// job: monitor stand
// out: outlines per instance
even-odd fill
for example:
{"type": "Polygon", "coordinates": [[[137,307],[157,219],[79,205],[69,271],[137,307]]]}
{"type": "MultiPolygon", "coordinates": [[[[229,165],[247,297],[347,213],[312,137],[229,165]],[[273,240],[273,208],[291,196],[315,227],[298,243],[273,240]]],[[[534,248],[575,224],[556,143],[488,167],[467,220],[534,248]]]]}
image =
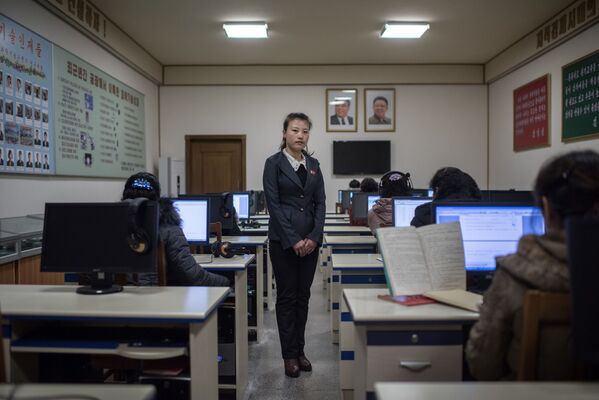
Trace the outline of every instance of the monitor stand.
{"type": "Polygon", "coordinates": [[[110,273],[98,272],[100,273],[96,273],[90,274],[90,286],[81,286],[75,291],[79,294],[96,294],[94,295],[115,293],[119,292],[123,290],[122,286],[113,283],[114,279],[114,274],[110,273]]]}

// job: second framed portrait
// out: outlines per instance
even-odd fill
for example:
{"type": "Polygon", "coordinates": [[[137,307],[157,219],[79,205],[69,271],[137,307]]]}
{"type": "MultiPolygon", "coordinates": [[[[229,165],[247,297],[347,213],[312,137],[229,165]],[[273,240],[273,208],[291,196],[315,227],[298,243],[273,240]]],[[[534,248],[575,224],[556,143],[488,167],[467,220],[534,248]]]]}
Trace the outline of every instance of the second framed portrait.
{"type": "Polygon", "coordinates": [[[364,90],[364,130],[368,132],[370,131],[383,132],[395,132],[395,88],[372,88],[364,90]]]}
{"type": "Polygon", "coordinates": [[[327,132],[357,132],[357,89],[326,89],[326,120],[327,132]]]}

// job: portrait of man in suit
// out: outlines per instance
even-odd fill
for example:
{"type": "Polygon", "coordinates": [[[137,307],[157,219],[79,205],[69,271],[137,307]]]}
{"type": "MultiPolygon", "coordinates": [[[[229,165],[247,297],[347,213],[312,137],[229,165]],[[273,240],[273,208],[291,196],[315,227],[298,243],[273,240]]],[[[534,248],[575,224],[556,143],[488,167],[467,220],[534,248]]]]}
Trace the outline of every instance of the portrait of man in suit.
{"type": "Polygon", "coordinates": [[[327,115],[326,119],[327,127],[327,131],[338,131],[355,132],[357,129],[357,120],[356,116],[357,108],[357,89],[326,89],[326,95],[327,115]]]}
{"type": "Polygon", "coordinates": [[[351,103],[350,100],[344,100],[339,102],[334,106],[335,114],[330,117],[330,125],[353,125],[354,121],[353,117],[348,115],[351,103]]]}

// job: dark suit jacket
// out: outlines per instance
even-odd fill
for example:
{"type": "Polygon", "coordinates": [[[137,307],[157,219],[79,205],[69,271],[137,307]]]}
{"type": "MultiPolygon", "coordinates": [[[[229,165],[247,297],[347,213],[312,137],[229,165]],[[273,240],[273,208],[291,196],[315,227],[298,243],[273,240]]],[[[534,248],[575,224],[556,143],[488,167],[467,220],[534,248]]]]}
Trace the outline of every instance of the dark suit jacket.
{"type": "Polygon", "coordinates": [[[322,240],[326,209],[324,182],[318,161],[314,157],[306,156],[307,175],[306,183],[303,187],[299,178],[286,157],[282,151],[266,159],[263,176],[263,184],[268,211],[270,215],[268,237],[272,240],[280,241],[284,249],[290,248],[298,242],[306,238],[311,239],[320,244],[322,240]]]}
{"type": "MultiPolygon", "coordinates": [[[[330,117],[330,124],[333,125],[341,125],[341,121],[337,116],[336,114],[330,117]]],[[[349,123],[349,125],[353,125],[354,121],[353,117],[349,116],[346,117],[349,123]]]]}

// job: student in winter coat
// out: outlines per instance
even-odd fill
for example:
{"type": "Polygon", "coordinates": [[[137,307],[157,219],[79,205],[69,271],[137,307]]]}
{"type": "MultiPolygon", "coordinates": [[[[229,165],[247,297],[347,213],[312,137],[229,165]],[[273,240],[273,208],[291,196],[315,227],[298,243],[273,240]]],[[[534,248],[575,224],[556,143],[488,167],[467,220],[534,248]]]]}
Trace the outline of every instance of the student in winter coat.
{"type": "Polygon", "coordinates": [[[374,233],[380,226],[389,226],[393,223],[392,208],[392,197],[397,196],[411,196],[412,185],[409,173],[404,173],[397,171],[390,171],[381,177],[378,188],[381,197],[368,212],[368,223],[370,230],[374,233]]]}
{"type": "MultiPolygon", "coordinates": [[[[187,241],[181,227],[181,219],[171,200],[167,198],[160,198],[160,186],[155,176],[149,173],[142,172],[132,175],[126,182],[122,197],[123,200],[142,197],[159,202],[160,209],[159,224],[159,238],[164,242],[167,262],[167,283],[171,286],[229,286],[229,281],[226,277],[207,271],[197,264],[192,255],[187,241]]],[[[140,274],[140,284],[157,284],[158,280],[156,274],[140,274]]]]}
{"type": "MultiPolygon", "coordinates": [[[[491,285],[484,295],[479,319],[472,329],[466,348],[466,356],[472,375],[481,380],[515,379],[518,372],[518,360],[521,341],[522,309],[525,292],[530,289],[554,292],[569,292],[569,276],[566,256],[567,252],[564,231],[565,218],[572,215],[599,216],[599,154],[591,150],[572,152],[552,159],[542,167],[536,179],[534,190],[536,202],[542,208],[546,234],[542,235],[529,235],[521,237],[516,253],[497,258],[497,269],[491,285]]],[[[539,350],[538,375],[541,380],[563,380],[572,379],[574,369],[571,357],[570,329],[554,329],[543,334],[539,350]]]]}

